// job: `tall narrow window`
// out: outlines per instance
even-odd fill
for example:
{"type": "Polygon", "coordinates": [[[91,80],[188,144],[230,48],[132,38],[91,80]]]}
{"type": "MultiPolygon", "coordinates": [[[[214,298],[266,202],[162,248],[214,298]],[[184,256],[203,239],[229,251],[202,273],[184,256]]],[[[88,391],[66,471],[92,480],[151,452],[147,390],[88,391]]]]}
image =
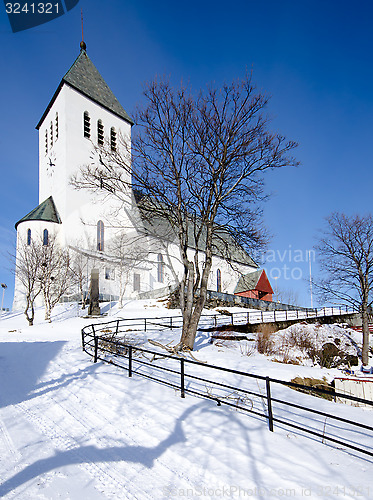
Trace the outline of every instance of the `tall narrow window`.
{"type": "Polygon", "coordinates": [[[97,250],[100,251],[104,251],[104,224],[102,220],[99,220],[97,224],[97,250]]]}
{"type": "Polygon", "coordinates": [[[53,146],[53,141],[54,143],[53,134],[53,123],[51,120],[50,125],[50,143],[52,149],[53,146]]]}
{"type": "Polygon", "coordinates": [[[31,245],[31,229],[28,229],[27,234],[27,245],[31,245]]]}
{"type": "Polygon", "coordinates": [[[221,273],[220,269],[217,269],[217,292],[221,292],[221,273]]]}
{"type": "Polygon", "coordinates": [[[117,147],[117,135],[116,131],[114,127],[112,127],[110,133],[110,143],[111,149],[112,151],[116,151],[117,147]]]}
{"type": "Polygon", "coordinates": [[[134,273],[134,283],[133,288],[134,286],[134,291],[140,291],[140,274],[134,273]]]}
{"type": "Polygon", "coordinates": [[[48,246],[49,241],[49,237],[48,230],[46,229],[44,229],[43,234],[43,246],[48,246]]]}
{"type": "Polygon", "coordinates": [[[158,263],[157,270],[157,278],[158,282],[163,283],[164,281],[164,265],[163,258],[162,254],[158,254],[157,259],[158,263]]]}
{"type": "Polygon", "coordinates": [[[104,128],[103,124],[101,120],[98,120],[97,125],[97,141],[99,146],[103,146],[104,142],[104,128]]]}
{"type": "Polygon", "coordinates": [[[83,126],[84,130],[84,137],[89,139],[91,135],[90,118],[88,111],[84,112],[83,126]]]}
{"type": "Polygon", "coordinates": [[[55,122],[55,139],[57,142],[59,135],[59,125],[58,118],[58,114],[56,111],[55,122]]]}
{"type": "Polygon", "coordinates": [[[47,156],[48,152],[48,130],[46,130],[45,133],[45,153],[47,156]]]}

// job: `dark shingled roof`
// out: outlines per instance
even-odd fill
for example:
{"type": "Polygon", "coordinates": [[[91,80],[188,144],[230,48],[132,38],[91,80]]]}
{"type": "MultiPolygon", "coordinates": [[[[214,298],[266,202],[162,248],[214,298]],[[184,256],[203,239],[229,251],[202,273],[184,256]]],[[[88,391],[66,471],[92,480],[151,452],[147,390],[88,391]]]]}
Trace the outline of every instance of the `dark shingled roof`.
{"type": "Polygon", "coordinates": [[[52,195],[44,201],[15,224],[16,230],[18,225],[22,222],[36,220],[51,222],[59,224],[62,224],[62,222],[56,207],[52,195]]]}
{"type": "MultiPolygon", "coordinates": [[[[139,210],[143,225],[146,232],[150,235],[156,235],[162,239],[172,241],[178,244],[176,228],[174,228],[169,220],[161,215],[162,211],[160,213],[152,215],[151,210],[152,205],[147,208],[147,197],[137,191],[133,191],[135,201],[139,210]]],[[[229,261],[246,265],[256,268],[259,267],[250,256],[234,239],[228,232],[222,229],[214,232],[212,251],[214,256],[222,258],[229,261]]],[[[192,223],[189,227],[188,238],[190,248],[196,249],[196,245],[194,237],[192,223]]],[[[203,230],[199,244],[201,251],[203,250],[205,242],[205,233],[203,230]]]]}
{"type": "Polygon", "coordinates": [[[132,124],[134,123],[127,113],[123,108],[88,56],[85,50],[81,50],[79,55],[71,67],[62,79],[59,86],[36,128],[39,129],[45,117],[58,95],[63,85],[67,84],[76,90],[121,118],[132,124]]]}
{"type": "Polygon", "coordinates": [[[245,275],[240,277],[240,278],[234,291],[235,294],[255,289],[258,283],[260,277],[263,271],[264,270],[258,270],[245,275]]]}

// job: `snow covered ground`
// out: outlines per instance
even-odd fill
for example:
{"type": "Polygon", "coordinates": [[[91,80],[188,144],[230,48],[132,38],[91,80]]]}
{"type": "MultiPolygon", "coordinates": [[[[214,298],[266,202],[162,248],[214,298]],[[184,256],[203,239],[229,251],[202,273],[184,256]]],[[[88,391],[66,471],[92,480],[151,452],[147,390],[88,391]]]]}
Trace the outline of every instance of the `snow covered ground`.
{"type": "MultiPolygon", "coordinates": [[[[54,312],[52,324],[45,324],[40,310],[34,327],[28,327],[23,315],[10,314],[0,320],[0,496],[7,499],[155,499],[178,498],[373,498],[372,458],[341,447],[333,446],[279,425],[272,434],[265,419],[251,415],[246,415],[210,401],[188,395],[183,400],[177,391],[138,376],[128,377],[126,372],[109,364],[95,363],[81,349],[81,328],[93,321],[76,316],[76,306],[59,306],[54,312]]],[[[315,367],[275,363],[265,356],[255,353],[243,354],[242,345],[210,345],[206,332],[201,332],[197,342],[197,357],[211,363],[284,380],[308,376],[331,379],[339,372],[315,367]]],[[[103,321],[119,317],[150,317],[178,314],[162,307],[162,303],[150,301],[128,303],[122,311],[112,309],[103,321]]],[[[283,396],[289,390],[299,402],[309,401],[320,410],[332,412],[337,404],[280,387],[276,396],[283,396]]],[[[357,419],[371,426],[373,410],[337,405],[345,418],[357,419]]],[[[175,331],[164,330],[154,333],[154,339],[165,342],[175,338],[175,331]]],[[[288,417],[302,422],[303,417],[293,412],[288,417]]],[[[274,408],[275,414],[285,418],[285,410],[274,408]]],[[[146,336],[139,331],[139,341],[146,345],[146,336]]],[[[368,438],[361,431],[362,442],[368,438]]]]}

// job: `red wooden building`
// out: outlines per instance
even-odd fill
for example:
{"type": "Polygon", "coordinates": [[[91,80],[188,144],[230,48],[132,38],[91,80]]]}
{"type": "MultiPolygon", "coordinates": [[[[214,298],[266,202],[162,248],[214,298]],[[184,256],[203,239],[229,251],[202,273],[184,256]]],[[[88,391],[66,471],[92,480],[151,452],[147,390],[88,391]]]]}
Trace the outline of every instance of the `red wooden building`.
{"type": "Polygon", "coordinates": [[[234,292],[235,295],[268,301],[272,301],[273,292],[274,293],[266,274],[264,270],[259,270],[248,274],[241,277],[238,283],[234,292]]]}

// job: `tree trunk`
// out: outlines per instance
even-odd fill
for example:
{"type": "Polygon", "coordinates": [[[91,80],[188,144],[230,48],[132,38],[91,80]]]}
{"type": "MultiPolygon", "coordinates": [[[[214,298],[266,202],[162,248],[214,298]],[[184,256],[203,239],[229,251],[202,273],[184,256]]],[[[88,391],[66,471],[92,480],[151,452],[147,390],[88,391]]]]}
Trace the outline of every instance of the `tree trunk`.
{"type": "Polygon", "coordinates": [[[199,291],[199,296],[194,305],[193,289],[194,279],[194,268],[192,264],[192,274],[188,275],[189,280],[193,275],[193,280],[188,281],[188,299],[191,298],[191,306],[193,306],[188,313],[188,318],[184,317],[183,328],[181,339],[181,344],[193,351],[197,331],[201,315],[205,304],[207,293],[208,278],[211,270],[212,260],[210,253],[207,250],[205,263],[202,275],[201,284],[199,291]]]}
{"type": "Polygon", "coordinates": [[[369,362],[369,330],[368,313],[368,309],[366,301],[364,301],[362,305],[362,309],[361,313],[362,319],[362,337],[363,335],[362,342],[362,362],[363,366],[368,366],[369,362]]]}
{"type": "Polygon", "coordinates": [[[44,295],[45,311],[45,320],[51,323],[51,305],[48,297],[45,293],[44,295]]]}
{"type": "Polygon", "coordinates": [[[24,313],[29,324],[29,326],[33,326],[34,316],[34,310],[33,303],[29,301],[31,300],[28,297],[26,307],[24,313]],[[29,314],[29,310],[31,310],[31,315],[29,314]]]}

